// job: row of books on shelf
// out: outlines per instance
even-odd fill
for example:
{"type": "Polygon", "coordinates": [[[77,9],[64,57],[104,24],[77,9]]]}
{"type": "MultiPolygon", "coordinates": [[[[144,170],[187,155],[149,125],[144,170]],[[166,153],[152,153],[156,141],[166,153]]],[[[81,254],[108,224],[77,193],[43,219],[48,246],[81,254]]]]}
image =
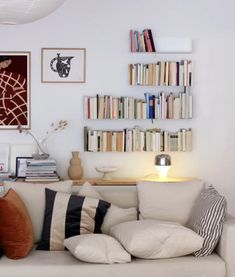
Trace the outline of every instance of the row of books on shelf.
{"type": "Polygon", "coordinates": [[[192,118],[193,114],[193,99],[187,88],[184,92],[177,93],[169,93],[161,92],[158,94],[145,93],[145,99],[139,99],[132,97],[126,96],[116,97],[109,95],[84,96],[84,115],[86,119],[156,119],[187,119],[192,118]]]}
{"type": "Polygon", "coordinates": [[[142,31],[132,30],[130,30],[131,48],[131,52],[155,52],[155,46],[151,29],[146,29],[142,31]]]}
{"type": "Polygon", "coordinates": [[[30,159],[26,161],[26,174],[25,181],[31,182],[40,181],[44,181],[48,182],[52,181],[55,182],[60,180],[59,175],[58,177],[57,170],[56,161],[52,159],[42,160],[36,160],[30,159]]]}
{"type": "Polygon", "coordinates": [[[92,130],[87,127],[84,127],[84,150],[91,152],[134,152],[138,151],[155,152],[191,151],[191,139],[192,133],[191,129],[180,129],[179,131],[175,132],[164,131],[160,129],[153,129],[143,130],[139,127],[135,127],[132,129],[126,129],[118,131],[116,130],[92,130]]]}
{"type": "Polygon", "coordinates": [[[179,62],[171,61],[160,61],[156,63],[145,64],[143,63],[129,64],[130,81],[130,85],[163,86],[191,86],[192,82],[192,61],[187,60],[183,60],[179,62]]]}

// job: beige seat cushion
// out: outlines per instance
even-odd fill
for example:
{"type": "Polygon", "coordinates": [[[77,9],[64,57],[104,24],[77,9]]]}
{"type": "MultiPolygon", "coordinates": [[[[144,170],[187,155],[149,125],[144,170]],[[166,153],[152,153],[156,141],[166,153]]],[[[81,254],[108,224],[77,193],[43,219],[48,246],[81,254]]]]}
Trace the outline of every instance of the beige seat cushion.
{"type": "Polygon", "coordinates": [[[45,206],[45,188],[49,188],[49,189],[61,192],[71,193],[72,187],[72,181],[63,181],[65,182],[60,182],[48,184],[44,185],[44,184],[31,183],[23,182],[4,182],[6,190],[11,188],[15,190],[19,195],[23,201],[28,211],[33,225],[34,231],[35,242],[38,242],[40,240],[43,227],[44,216],[45,206]]]}
{"type": "Polygon", "coordinates": [[[73,257],[69,251],[31,251],[30,255],[23,259],[15,261],[9,260],[5,256],[0,259],[0,277],[50,277],[54,276],[59,277],[63,277],[67,276],[72,277],[89,277],[93,276],[100,277],[153,277],[200,277],[204,276],[209,277],[226,277],[225,263],[218,255],[214,254],[206,257],[200,258],[189,256],[177,258],[152,260],[134,259],[133,258],[131,263],[123,264],[114,264],[110,265],[102,264],[93,264],[80,261],[73,257]]]}
{"type": "Polygon", "coordinates": [[[180,223],[185,225],[189,219],[194,203],[204,187],[203,181],[195,180],[196,181],[186,182],[169,183],[163,182],[151,182],[143,181],[138,183],[137,187],[139,203],[139,207],[141,218],[146,219],[156,219],[161,220],[172,221],[180,223]]]}

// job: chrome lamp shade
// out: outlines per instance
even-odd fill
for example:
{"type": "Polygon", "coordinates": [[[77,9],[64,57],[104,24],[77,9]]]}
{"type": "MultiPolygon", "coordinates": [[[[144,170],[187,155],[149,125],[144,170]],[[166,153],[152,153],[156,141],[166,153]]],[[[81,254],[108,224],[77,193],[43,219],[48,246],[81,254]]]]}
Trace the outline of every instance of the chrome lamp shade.
{"type": "Polygon", "coordinates": [[[170,155],[166,154],[159,154],[161,155],[157,155],[155,158],[155,166],[171,166],[171,159],[170,155]]]}

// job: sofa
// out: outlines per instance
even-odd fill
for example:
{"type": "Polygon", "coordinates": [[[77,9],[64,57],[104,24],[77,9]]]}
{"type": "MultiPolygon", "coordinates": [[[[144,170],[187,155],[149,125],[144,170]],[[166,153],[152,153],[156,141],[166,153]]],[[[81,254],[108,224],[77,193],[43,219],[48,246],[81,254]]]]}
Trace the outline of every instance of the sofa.
{"type": "MultiPolygon", "coordinates": [[[[123,276],[134,277],[141,277],[145,276],[152,277],[235,277],[234,248],[235,250],[235,219],[231,216],[227,216],[223,227],[223,231],[218,244],[214,252],[210,255],[203,257],[197,257],[190,255],[180,257],[164,259],[141,259],[132,257],[132,262],[123,264],[94,264],[83,262],[78,260],[68,251],[45,251],[33,249],[28,256],[22,259],[15,260],[9,259],[4,255],[0,260],[0,277],[72,277],[88,277],[92,276],[113,277],[119,277],[123,276]]],[[[113,204],[123,208],[137,207],[140,201],[136,186],[120,186],[115,187],[99,186],[95,187],[105,200],[113,204]]],[[[36,205],[38,210],[40,210],[40,204],[43,203],[41,190],[45,187],[39,184],[27,190],[28,184],[20,183],[5,183],[6,189],[13,188],[22,198],[26,202],[32,199],[32,203],[26,203],[26,205],[36,205]],[[35,203],[35,197],[40,201],[35,203]],[[25,195],[30,193],[30,197],[25,195]]],[[[184,213],[184,216],[188,217],[193,206],[193,200],[201,190],[197,188],[197,192],[193,192],[185,198],[189,199],[187,206],[181,205],[175,208],[176,212],[184,213]]],[[[41,232],[42,227],[38,221],[39,215],[31,215],[35,232],[41,232]]],[[[181,196],[177,197],[173,191],[170,199],[160,199],[166,204],[171,202],[173,206],[177,201],[182,201],[181,196]]],[[[71,187],[73,193],[77,194],[80,188],[76,186],[71,187]]],[[[52,189],[60,186],[58,182],[56,186],[50,185],[52,189]]],[[[170,184],[163,183],[162,189],[170,184]]],[[[170,190],[162,192],[164,194],[169,193],[170,190]]]]}

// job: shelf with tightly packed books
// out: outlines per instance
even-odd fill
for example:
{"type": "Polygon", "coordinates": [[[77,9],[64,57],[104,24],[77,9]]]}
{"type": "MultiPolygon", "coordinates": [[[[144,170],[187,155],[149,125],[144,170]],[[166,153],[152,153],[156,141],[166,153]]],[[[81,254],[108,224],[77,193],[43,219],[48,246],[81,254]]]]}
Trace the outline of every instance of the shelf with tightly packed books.
{"type": "Polygon", "coordinates": [[[193,100],[192,96],[186,86],[183,91],[176,93],[170,92],[148,93],[144,93],[145,97],[141,99],[130,96],[122,96],[116,97],[112,95],[106,95],[84,96],[84,119],[94,119],[98,120],[107,119],[113,120],[120,119],[132,120],[151,119],[191,119],[193,116],[193,100]]]}
{"type": "Polygon", "coordinates": [[[139,127],[135,127],[130,129],[116,130],[94,130],[84,126],[84,151],[87,152],[158,152],[156,153],[165,152],[187,152],[191,151],[191,145],[192,129],[181,129],[176,132],[171,132],[159,129],[150,129],[144,130],[139,127]]]}
{"type": "Polygon", "coordinates": [[[130,64],[129,67],[130,80],[129,82],[131,86],[169,86],[176,87],[174,86],[190,87],[192,84],[192,60],[182,60],[180,61],[159,61],[156,63],[140,63],[130,64]]]}

